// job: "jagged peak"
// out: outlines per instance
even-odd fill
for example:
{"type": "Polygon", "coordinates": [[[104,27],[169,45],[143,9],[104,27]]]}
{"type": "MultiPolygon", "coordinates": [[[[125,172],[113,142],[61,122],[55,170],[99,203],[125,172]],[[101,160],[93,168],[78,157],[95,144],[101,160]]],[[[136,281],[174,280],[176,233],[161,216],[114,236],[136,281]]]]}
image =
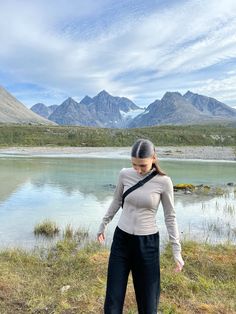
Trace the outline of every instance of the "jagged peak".
{"type": "Polygon", "coordinates": [[[93,99],[87,95],[80,101],[80,103],[88,105],[89,104],[93,101],[93,99]]]}
{"type": "MultiPolygon", "coordinates": [[[[96,95],[98,96],[112,96],[105,90],[103,90],[96,95]]],[[[96,96],[95,95],[95,97],[96,97],[96,96]]]]}
{"type": "Polygon", "coordinates": [[[69,97],[64,101],[67,102],[72,103],[70,102],[74,103],[78,103],[71,97],[69,97]]]}
{"type": "Polygon", "coordinates": [[[215,98],[204,95],[198,94],[199,93],[194,93],[188,90],[184,95],[184,97],[194,96],[202,99],[211,100],[218,102],[221,102],[216,99],[215,98]]]}
{"type": "Polygon", "coordinates": [[[179,96],[183,97],[181,93],[177,92],[173,92],[167,91],[162,98],[162,99],[166,98],[175,97],[173,96],[178,96],[179,98],[179,96]]]}
{"type": "Polygon", "coordinates": [[[47,108],[47,106],[45,104],[41,103],[37,103],[30,108],[30,109],[39,108],[47,108]]]}
{"type": "Polygon", "coordinates": [[[64,105],[77,104],[78,104],[72,97],[68,97],[62,104],[64,105]]]}
{"type": "Polygon", "coordinates": [[[194,93],[189,90],[183,95],[185,96],[186,95],[190,95],[188,94],[192,95],[194,93]]]}
{"type": "Polygon", "coordinates": [[[65,100],[68,101],[75,101],[72,97],[69,97],[65,100]]]}
{"type": "Polygon", "coordinates": [[[183,97],[196,96],[203,96],[196,93],[194,93],[189,90],[183,95],[183,97]]]}

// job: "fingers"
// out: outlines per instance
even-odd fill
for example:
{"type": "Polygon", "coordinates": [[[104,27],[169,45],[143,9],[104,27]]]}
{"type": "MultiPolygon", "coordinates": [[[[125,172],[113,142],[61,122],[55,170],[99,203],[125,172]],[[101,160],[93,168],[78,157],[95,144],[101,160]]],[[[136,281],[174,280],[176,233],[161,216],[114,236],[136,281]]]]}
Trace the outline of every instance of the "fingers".
{"type": "Polygon", "coordinates": [[[99,234],[97,238],[99,242],[99,243],[103,243],[105,239],[105,237],[104,233],[100,233],[102,234],[99,234]]]}
{"type": "Polygon", "coordinates": [[[175,272],[181,272],[182,268],[183,268],[183,265],[179,264],[181,263],[176,262],[175,272]]]}

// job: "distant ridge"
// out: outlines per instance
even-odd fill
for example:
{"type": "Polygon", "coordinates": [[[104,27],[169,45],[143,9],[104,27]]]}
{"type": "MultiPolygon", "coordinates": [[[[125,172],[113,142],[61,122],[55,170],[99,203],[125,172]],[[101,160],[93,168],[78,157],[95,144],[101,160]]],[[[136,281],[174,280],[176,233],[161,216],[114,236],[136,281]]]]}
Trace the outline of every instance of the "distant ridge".
{"type": "MultiPolygon", "coordinates": [[[[141,109],[129,99],[124,97],[114,97],[104,90],[99,93],[99,94],[92,98],[86,95],[79,103],[70,97],[64,101],[61,105],[57,106],[53,112],[47,118],[61,125],[73,125],[88,126],[101,127],[122,128],[127,126],[132,117],[137,115],[145,109],[141,109]]],[[[46,116],[48,112],[47,108],[50,108],[42,104],[36,104],[30,109],[34,111],[36,110],[40,114],[46,116]]]]}
{"type": "Polygon", "coordinates": [[[26,107],[7,91],[2,87],[0,85],[0,123],[4,123],[31,124],[45,124],[43,125],[56,124],[51,121],[48,120],[33,112],[29,109],[26,107]]]}
{"type": "Polygon", "coordinates": [[[203,113],[211,115],[221,117],[219,116],[227,117],[231,118],[232,116],[236,116],[236,110],[217,100],[211,97],[209,97],[190,92],[189,90],[187,93],[182,96],[187,100],[192,103],[193,106],[203,113]]]}
{"type": "Polygon", "coordinates": [[[87,105],[83,103],[79,103],[74,100],[74,99],[70,97],[67,99],[59,106],[54,111],[49,117],[49,119],[61,125],[76,125],[93,126],[97,126],[99,127],[100,125],[96,123],[96,122],[91,115],[87,105]]]}
{"type": "MultiPolygon", "coordinates": [[[[232,108],[221,102],[213,98],[193,93],[189,91],[183,95],[178,92],[166,92],[161,100],[156,100],[145,109],[139,107],[129,99],[124,97],[112,96],[104,89],[94,97],[86,96],[78,103],[71,96],[60,105],[56,107],[54,111],[47,118],[61,125],[71,125],[90,126],[110,128],[134,128],[159,125],[189,125],[193,124],[226,123],[236,123],[236,109],[232,108]]],[[[41,114],[45,116],[47,115],[49,108],[44,105],[41,108],[41,114]]],[[[35,105],[30,109],[34,110],[35,105]]],[[[40,109],[36,112],[40,113],[40,109]]]]}
{"type": "Polygon", "coordinates": [[[35,104],[35,105],[31,107],[31,110],[37,114],[47,119],[55,110],[58,106],[59,105],[55,105],[47,106],[46,105],[42,103],[39,103],[35,104]]]}
{"type": "Polygon", "coordinates": [[[148,106],[144,113],[141,114],[135,118],[130,122],[129,127],[139,127],[159,125],[178,125],[199,124],[212,123],[216,122],[220,123],[227,122],[236,122],[236,110],[216,100],[216,99],[193,93],[189,91],[183,96],[178,92],[166,92],[161,100],[157,100],[148,106]]]}

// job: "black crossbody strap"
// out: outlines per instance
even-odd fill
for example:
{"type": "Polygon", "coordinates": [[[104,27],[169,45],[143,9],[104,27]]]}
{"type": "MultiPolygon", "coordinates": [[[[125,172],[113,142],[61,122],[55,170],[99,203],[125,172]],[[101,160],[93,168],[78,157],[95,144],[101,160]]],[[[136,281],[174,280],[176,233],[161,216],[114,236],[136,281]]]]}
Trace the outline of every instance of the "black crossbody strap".
{"type": "Polygon", "coordinates": [[[124,201],[126,196],[136,189],[142,186],[147,182],[153,178],[153,177],[157,175],[157,171],[156,170],[154,171],[149,175],[142,180],[141,180],[138,182],[133,186],[126,190],[124,194],[122,196],[122,209],[123,207],[124,201]]]}

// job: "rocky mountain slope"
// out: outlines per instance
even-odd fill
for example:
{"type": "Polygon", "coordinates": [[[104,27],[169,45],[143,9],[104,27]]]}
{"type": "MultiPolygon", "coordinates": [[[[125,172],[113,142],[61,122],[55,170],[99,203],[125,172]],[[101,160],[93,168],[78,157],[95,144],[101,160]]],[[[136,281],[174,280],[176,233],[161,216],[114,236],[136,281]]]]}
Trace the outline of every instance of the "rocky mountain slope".
{"type": "Polygon", "coordinates": [[[177,125],[196,124],[218,122],[236,121],[236,110],[212,98],[188,92],[183,96],[177,92],[167,92],[161,100],[157,100],[148,106],[144,113],[141,114],[135,118],[129,123],[128,127],[138,127],[158,125],[177,125]]]}
{"type": "Polygon", "coordinates": [[[31,110],[26,107],[13,96],[2,87],[0,85],[0,123],[7,123],[28,124],[56,124],[44,118],[31,111],[31,110]]]}
{"type": "Polygon", "coordinates": [[[134,115],[137,115],[144,111],[141,109],[130,100],[124,97],[116,97],[112,96],[104,90],[99,93],[99,94],[92,98],[86,95],[79,103],[74,100],[75,99],[69,98],[66,100],[59,106],[56,109],[48,118],[53,121],[59,124],[64,125],[81,125],[85,126],[108,127],[114,128],[121,127],[126,127],[134,115]]]}
{"type": "Polygon", "coordinates": [[[227,117],[231,118],[232,116],[236,116],[236,110],[213,98],[193,93],[189,91],[187,93],[183,95],[184,98],[190,102],[197,109],[201,112],[205,114],[209,114],[213,116],[223,117],[227,117]]]}
{"type": "Polygon", "coordinates": [[[49,116],[49,119],[61,125],[74,125],[93,126],[100,126],[92,116],[87,105],[83,103],[79,103],[74,100],[70,97],[64,101],[61,105],[57,107],[55,111],[49,116]]]}
{"type": "Polygon", "coordinates": [[[39,103],[35,104],[35,105],[31,107],[31,110],[37,114],[45,118],[48,118],[55,110],[58,106],[59,105],[55,105],[47,106],[46,105],[42,103],[39,103]]]}
{"type": "MultiPolygon", "coordinates": [[[[220,123],[227,122],[236,123],[236,110],[213,98],[202,95],[195,94],[189,91],[183,95],[177,92],[166,92],[161,100],[156,100],[145,109],[139,107],[126,97],[115,97],[103,90],[93,98],[86,96],[78,103],[74,99],[69,98],[56,108],[47,118],[59,124],[66,125],[77,125],[116,128],[129,128],[169,124],[170,125],[181,125],[218,122],[220,123]]],[[[43,105],[41,109],[41,114],[47,117],[48,111],[43,105]]],[[[40,109],[36,112],[40,113],[40,109]]]]}

